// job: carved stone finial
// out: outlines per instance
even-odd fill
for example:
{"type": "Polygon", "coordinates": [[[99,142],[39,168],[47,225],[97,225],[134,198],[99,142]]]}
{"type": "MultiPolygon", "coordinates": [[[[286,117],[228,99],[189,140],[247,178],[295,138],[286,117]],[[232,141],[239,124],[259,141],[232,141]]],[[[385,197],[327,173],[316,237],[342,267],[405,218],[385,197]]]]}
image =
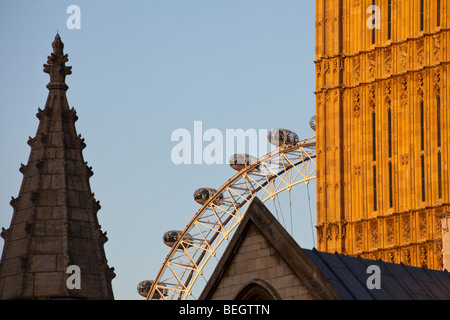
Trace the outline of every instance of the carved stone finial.
{"type": "Polygon", "coordinates": [[[19,199],[18,198],[14,198],[12,195],[11,199],[10,204],[13,208],[14,209],[16,209],[19,199]]]}
{"type": "Polygon", "coordinates": [[[3,227],[2,226],[2,230],[0,234],[0,235],[4,240],[8,240],[9,238],[9,236],[11,232],[10,228],[6,229],[3,227]]]}
{"type": "Polygon", "coordinates": [[[50,56],[48,56],[47,64],[42,65],[44,66],[43,72],[50,74],[50,83],[47,85],[48,89],[61,89],[66,90],[69,88],[65,83],[65,77],[73,72],[70,71],[72,67],[64,65],[68,60],[68,55],[63,53],[64,45],[60,38],[59,34],[57,34],[53,43],[52,42],[53,51],[50,56]]]}
{"type": "Polygon", "coordinates": [[[105,273],[106,279],[109,281],[113,280],[116,276],[115,271],[114,273],[115,268],[113,267],[109,268],[108,268],[105,273]]]}

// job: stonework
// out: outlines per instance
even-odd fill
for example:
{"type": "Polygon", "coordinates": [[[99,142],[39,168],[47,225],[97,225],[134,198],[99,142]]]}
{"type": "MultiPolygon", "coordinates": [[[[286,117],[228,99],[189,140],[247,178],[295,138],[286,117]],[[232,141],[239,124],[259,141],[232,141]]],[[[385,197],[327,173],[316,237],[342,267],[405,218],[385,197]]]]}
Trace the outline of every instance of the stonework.
{"type": "Polygon", "coordinates": [[[199,300],[234,300],[306,300],[341,299],[336,291],[330,286],[328,281],[304,252],[258,198],[254,198],[225,252],[201,295],[199,300]]]}
{"type": "Polygon", "coordinates": [[[253,226],[248,231],[245,238],[237,251],[219,285],[211,298],[213,300],[231,300],[235,299],[237,293],[241,292],[244,287],[256,279],[264,279],[279,295],[282,300],[309,300],[313,297],[308,293],[308,290],[295,275],[291,269],[282,259],[278,253],[268,242],[260,232],[253,226]]]}
{"type": "Polygon", "coordinates": [[[418,0],[376,0],[374,4],[380,8],[381,28],[372,30],[366,25],[370,15],[366,10],[373,4],[372,0],[348,1],[316,0],[316,61],[317,183],[317,224],[318,250],[336,252],[417,266],[439,269],[443,268],[441,221],[437,214],[450,211],[449,137],[450,133],[448,103],[450,87],[448,81],[450,54],[447,49],[450,43],[450,8],[447,1],[442,1],[438,12],[437,1],[425,1],[426,7],[421,18],[418,0]]]}
{"type": "Polygon", "coordinates": [[[441,271],[373,260],[333,253],[321,252],[315,249],[310,250],[301,248],[287,232],[258,198],[254,198],[245,215],[209,280],[200,297],[201,300],[355,300],[446,300],[450,299],[450,274],[446,271],[441,271]],[[370,285],[373,280],[372,274],[374,269],[378,270],[376,277],[381,285],[376,290],[370,285]]]}
{"type": "Polygon", "coordinates": [[[76,133],[75,124],[78,118],[74,109],[69,107],[66,96],[65,76],[71,73],[71,67],[64,66],[68,59],[63,52],[63,44],[58,34],[52,45],[54,50],[43,70],[50,75],[49,94],[44,110],[39,109],[36,115],[39,120],[36,136],[27,140],[31,148],[28,164],[22,164],[19,170],[24,175],[18,198],[12,197],[13,216],[9,229],[2,228],[1,235],[5,241],[0,264],[0,299],[113,299],[111,281],[115,276],[112,268],[108,266],[103,246],[107,240],[106,233],[101,231],[97,216],[100,206],[90,188],[89,179],[92,175],[92,170],[83,159],[82,151],[86,146],[82,137],[76,133]],[[80,268],[81,289],[69,289],[66,284],[68,276],[67,268],[73,264],[80,268]]]}
{"type": "Polygon", "coordinates": [[[441,214],[440,217],[442,220],[442,243],[443,263],[444,269],[449,270],[450,270],[450,231],[449,226],[450,212],[448,212],[441,214]]]}

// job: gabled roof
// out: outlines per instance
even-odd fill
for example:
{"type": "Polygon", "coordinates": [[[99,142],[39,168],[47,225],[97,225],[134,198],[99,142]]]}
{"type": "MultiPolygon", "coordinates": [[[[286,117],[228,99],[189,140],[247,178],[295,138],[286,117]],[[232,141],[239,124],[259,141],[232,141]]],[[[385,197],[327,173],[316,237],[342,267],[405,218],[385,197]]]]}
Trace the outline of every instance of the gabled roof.
{"type": "Polygon", "coordinates": [[[234,256],[238,250],[247,233],[251,226],[255,226],[259,230],[290,268],[302,283],[319,299],[340,299],[339,295],[336,291],[310,258],[306,254],[258,198],[254,198],[247,210],[244,217],[229,244],[202,293],[199,299],[209,300],[213,295],[215,290],[219,284],[234,256]]]}
{"type": "Polygon", "coordinates": [[[302,249],[273,216],[259,199],[255,198],[249,207],[242,221],[200,297],[200,299],[210,299],[214,293],[250,227],[255,226],[272,246],[314,297],[318,299],[373,300],[450,299],[450,274],[446,271],[439,271],[407,266],[403,264],[396,264],[347,256],[341,254],[320,252],[315,249],[302,249]],[[372,274],[367,272],[367,268],[373,265],[378,266],[380,271],[381,289],[369,289],[366,284],[368,279],[372,274]]]}

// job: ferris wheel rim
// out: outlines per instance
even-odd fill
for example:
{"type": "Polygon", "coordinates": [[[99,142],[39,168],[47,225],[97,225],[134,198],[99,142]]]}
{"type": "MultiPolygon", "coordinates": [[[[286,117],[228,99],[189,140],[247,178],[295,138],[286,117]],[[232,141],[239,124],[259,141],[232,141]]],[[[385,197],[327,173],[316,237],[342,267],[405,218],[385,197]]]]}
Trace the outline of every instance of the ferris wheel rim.
{"type": "MultiPolygon", "coordinates": [[[[280,155],[286,154],[294,150],[301,148],[310,148],[315,149],[315,135],[311,138],[299,141],[297,144],[282,146],[267,154],[258,159],[255,163],[246,167],[235,174],[220,187],[215,194],[208,199],[191,219],[182,232],[177,242],[173,244],[161,267],[158,272],[157,276],[154,280],[147,296],[147,300],[152,299],[156,294],[164,299],[164,294],[157,287],[163,288],[169,286],[159,280],[169,266],[175,254],[183,244],[183,240],[198,220],[210,207],[214,209],[216,199],[224,192],[229,190],[232,185],[241,178],[256,170],[268,160],[280,155]]],[[[172,296],[175,297],[178,293],[178,300],[185,299],[193,294],[191,290],[197,279],[204,267],[211,257],[215,255],[215,250],[207,256],[208,250],[199,247],[202,251],[194,264],[197,266],[206,258],[199,269],[192,269],[187,277],[186,281],[181,281],[171,268],[171,270],[178,282],[185,288],[180,290],[172,296]]],[[[233,214],[250,202],[264,187],[268,185],[278,177],[280,173],[285,173],[302,163],[309,162],[317,157],[314,151],[310,151],[307,158],[303,158],[294,164],[285,167],[277,173],[270,175],[264,183],[251,191],[249,187],[250,194],[235,207],[233,214]]],[[[288,184],[286,186],[265,198],[261,199],[263,203],[269,199],[288,189],[288,184]]],[[[311,175],[310,177],[297,181],[289,186],[289,188],[301,183],[307,183],[317,177],[311,175]]],[[[222,234],[217,230],[208,242],[205,238],[205,243],[209,246],[222,234]]],[[[232,232],[240,223],[245,214],[244,211],[233,227],[229,227],[228,234],[232,232]]],[[[237,217],[231,214],[225,221],[225,226],[231,220],[237,217]]],[[[220,239],[217,248],[219,247],[226,237],[220,239]]],[[[168,288],[175,290],[172,286],[168,288]]]]}

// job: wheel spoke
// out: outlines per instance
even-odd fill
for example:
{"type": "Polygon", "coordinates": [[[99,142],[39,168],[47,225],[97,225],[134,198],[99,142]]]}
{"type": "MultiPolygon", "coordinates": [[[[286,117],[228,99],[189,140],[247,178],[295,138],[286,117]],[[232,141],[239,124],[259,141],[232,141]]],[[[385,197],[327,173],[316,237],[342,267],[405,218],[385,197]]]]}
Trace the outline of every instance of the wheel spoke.
{"type": "Polygon", "coordinates": [[[241,170],[219,188],[215,194],[207,200],[191,220],[176,243],[172,247],[149,291],[147,299],[186,299],[191,296],[193,287],[199,275],[206,279],[203,275],[203,270],[210,258],[215,256],[219,247],[225,239],[229,239],[230,235],[240,223],[248,207],[256,195],[264,202],[270,199],[274,200],[277,195],[286,190],[290,191],[293,186],[302,183],[306,183],[315,178],[315,137],[309,139],[301,141],[294,145],[285,145],[260,158],[257,162],[241,170]]]}

